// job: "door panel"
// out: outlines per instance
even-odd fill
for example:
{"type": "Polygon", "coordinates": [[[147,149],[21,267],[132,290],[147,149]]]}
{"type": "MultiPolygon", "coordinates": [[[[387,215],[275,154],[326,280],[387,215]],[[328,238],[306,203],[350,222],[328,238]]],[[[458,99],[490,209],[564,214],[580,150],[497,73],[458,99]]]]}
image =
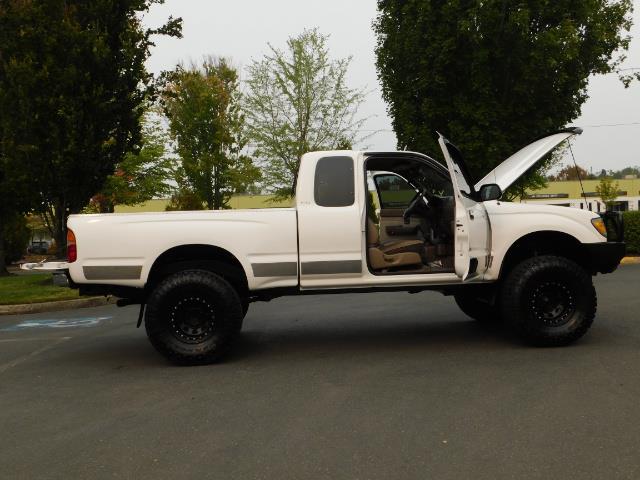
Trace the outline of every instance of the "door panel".
{"type": "Polygon", "coordinates": [[[463,172],[464,166],[460,164],[462,158],[453,158],[451,152],[459,154],[454,146],[450,152],[446,139],[440,135],[439,142],[441,148],[451,175],[456,203],[455,228],[455,256],[454,261],[456,274],[464,281],[474,278],[486,270],[490,253],[491,237],[489,220],[484,205],[470,198],[475,193],[463,172]],[[475,259],[475,265],[471,264],[475,259]]]}
{"type": "Polygon", "coordinates": [[[416,233],[408,233],[404,234],[400,231],[405,228],[409,228],[415,230],[416,227],[420,225],[420,220],[416,218],[411,218],[409,224],[405,226],[403,217],[404,209],[397,209],[380,209],[380,239],[382,243],[390,241],[412,240],[416,238],[416,233]]]}
{"type": "Polygon", "coordinates": [[[356,204],[346,207],[320,207],[316,205],[303,205],[299,210],[298,215],[301,274],[301,286],[308,287],[324,284],[327,278],[344,277],[360,277],[362,273],[362,233],[360,225],[360,214],[356,204]]]}
{"type": "Polygon", "coordinates": [[[488,216],[483,204],[474,201],[464,196],[456,196],[456,220],[455,243],[455,272],[464,280],[471,279],[485,271],[490,251],[489,247],[491,243],[488,216]],[[470,271],[471,262],[474,258],[477,262],[474,272],[470,271]]]}
{"type": "MultiPolygon", "coordinates": [[[[318,159],[315,166],[314,187],[314,196],[307,198],[302,196],[297,200],[300,271],[300,283],[303,288],[316,287],[335,284],[337,279],[359,279],[362,275],[362,246],[363,242],[362,217],[359,204],[356,200],[356,190],[353,158],[344,156],[327,156],[318,159]]],[[[307,163],[312,163],[310,158],[307,163]]]]}

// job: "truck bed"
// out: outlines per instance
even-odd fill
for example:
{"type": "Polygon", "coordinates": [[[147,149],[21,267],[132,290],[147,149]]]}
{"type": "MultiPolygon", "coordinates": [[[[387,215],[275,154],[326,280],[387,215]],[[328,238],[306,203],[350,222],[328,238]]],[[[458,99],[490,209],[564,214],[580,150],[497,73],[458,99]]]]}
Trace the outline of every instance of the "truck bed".
{"type": "Polygon", "coordinates": [[[191,245],[206,245],[225,250],[237,258],[245,271],[250,289],[297,286],[297,266],[298,262],[296,212],[295,208],[275,208],[269,209],[206,211],[81,215],[71,215],[67,224],[76,236],[78,259],[69,265],[69,272],[72,280],[78,283],[119,285],[134,287],[144,286],[154,261],[163,254],[177,248],[187,248],[191,245]]]}

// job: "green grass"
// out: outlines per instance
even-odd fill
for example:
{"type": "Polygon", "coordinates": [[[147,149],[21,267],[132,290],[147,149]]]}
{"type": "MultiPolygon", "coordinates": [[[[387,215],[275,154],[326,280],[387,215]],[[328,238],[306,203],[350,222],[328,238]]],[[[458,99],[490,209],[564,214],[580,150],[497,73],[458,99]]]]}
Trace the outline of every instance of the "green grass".
{"type": "Polygon", "coordinates": [[[29,274],[27,275],[13,275],[6,277],[0,277],[0,305],[9,305],[33,303],[63,300],[69,300],[79,298],[78,291],[63,287],[54,286],[52,282],[52,274],[29,274]]]}

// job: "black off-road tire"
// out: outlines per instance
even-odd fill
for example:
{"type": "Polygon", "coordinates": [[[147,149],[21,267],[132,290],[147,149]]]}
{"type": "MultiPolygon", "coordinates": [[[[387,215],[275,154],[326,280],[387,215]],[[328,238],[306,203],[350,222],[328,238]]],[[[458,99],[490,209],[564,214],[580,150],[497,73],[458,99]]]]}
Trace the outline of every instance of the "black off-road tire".
{"type": "Polygon", "coordinates": [[[597,307],[597,299],[591,276],[586,270],[571,260],[561,257],[547,255],[530,258],[521,262],[507,275],[502,287],[500,302],[503,319],[525,342],[537,346],[562,346],[570,344],[583,336],[592,325],[597,307]]]}
{"type": "Polygon", "coordinates": [[[242,303],[235,289],[223,278],[209,271],[195,269],[177,272],[162,280],[154,289],[148,299],[145,318],[145,327],[149,339],[156,350],[174,363],[185,365],[210,363],[217,360],[228,351],[242,325],[243,313],[242,303]]]}
{"type": "Polygon", "coordinates": [[[454,296],[455,301],[458,306],[466,315],[479,322],[486,325],[498,324],[501,318],[500,309],[496,306],[482,300],[473,295],[460,293],[454,296]]]}

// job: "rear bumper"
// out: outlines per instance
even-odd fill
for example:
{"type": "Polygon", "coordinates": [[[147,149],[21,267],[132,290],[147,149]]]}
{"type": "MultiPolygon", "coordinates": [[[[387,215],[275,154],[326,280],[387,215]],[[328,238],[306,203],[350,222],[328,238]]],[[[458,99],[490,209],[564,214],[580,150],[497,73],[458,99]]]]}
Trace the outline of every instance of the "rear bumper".
{"type": "Polygon", "coordinates": [[[606,273],[611,273],[616,269],[626,252],[626,246],[624,242],[601,242],[603,243],[583,244],[583,246],[587,254],[587,258],[593,272],[606,273]]]}

